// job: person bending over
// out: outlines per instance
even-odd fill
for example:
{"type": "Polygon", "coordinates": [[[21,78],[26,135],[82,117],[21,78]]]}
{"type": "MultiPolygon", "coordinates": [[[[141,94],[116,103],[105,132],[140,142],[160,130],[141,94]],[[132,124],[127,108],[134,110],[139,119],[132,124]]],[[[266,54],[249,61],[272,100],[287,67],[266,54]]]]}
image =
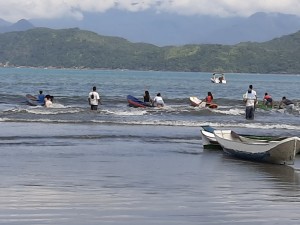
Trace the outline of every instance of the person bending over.
{"type": "Polygon", "coordinates": [[[164,103],[163,98],[162,98],[160,93],[156,94],[158,95],[153,99],[153,102],[154,106],[160,107],[164,107],[164,103]]]}

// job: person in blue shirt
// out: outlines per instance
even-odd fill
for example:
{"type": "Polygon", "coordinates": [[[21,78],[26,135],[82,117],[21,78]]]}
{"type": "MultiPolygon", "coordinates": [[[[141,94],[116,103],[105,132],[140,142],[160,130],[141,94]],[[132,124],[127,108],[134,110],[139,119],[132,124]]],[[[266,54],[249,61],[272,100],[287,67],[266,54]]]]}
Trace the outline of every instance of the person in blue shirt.
{"type": "Polygon", "coordinates": [[[38,94],[37,99],[38,103],[43,105],[45,102],[45,94],[44,96],[43,91],[40,90],[39,92],[39,96],[38,94]]]}

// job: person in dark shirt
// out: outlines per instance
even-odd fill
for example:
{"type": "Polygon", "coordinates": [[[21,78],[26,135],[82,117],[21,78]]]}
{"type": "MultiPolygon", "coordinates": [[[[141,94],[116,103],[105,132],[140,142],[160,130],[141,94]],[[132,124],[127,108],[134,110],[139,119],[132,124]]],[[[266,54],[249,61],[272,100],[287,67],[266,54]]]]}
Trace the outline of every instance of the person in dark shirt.
{"type": "Polygon", "coordinates": [[[281,101],[279,105],[279,108],[285,108],[289,110],[293,110],[294,108],[294,103],[290,100],[288,99],[284,96],[283,96],[281,101]]]}
{"type": "Polygon", "coordinates": [[[150,105],[152,105],[153,102],[150,96],[149,91],[146,90],[143,97],[144,99],[144,103],[146,103],[150,105]]]}

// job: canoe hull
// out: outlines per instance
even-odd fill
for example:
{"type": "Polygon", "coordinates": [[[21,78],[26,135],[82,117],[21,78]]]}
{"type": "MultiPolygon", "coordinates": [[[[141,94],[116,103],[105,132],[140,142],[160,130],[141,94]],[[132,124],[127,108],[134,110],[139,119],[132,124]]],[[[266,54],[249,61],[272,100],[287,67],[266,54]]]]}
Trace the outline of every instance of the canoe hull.
{"type": "Polygon", "coordinates": [[[202,108],[208,107],[209,108],[217,108],[218,106],[217,104],[213,103],[212,103],[208,105],[206,105],[206,102],[196,97],[191,97],[189,98],[191,106],[202,108]]]}
{"type": "MultiPolygon", "coordinates": [[[[222,150],[222,148],[220,144],[217,141],[214,134],[214,128],[208,125],[204,125],[206,126],[201,126],[201,130],[200,131],[202,139],[203,147],[205,149],[210,149],[210,148],[214,149],[218,149],[222,150]]],[[[275,141],[283,140],[283,139],[287,137],[273,136],[268,136],[254,135],[238,134],[241,136],[256,140],[275,141]]],[[[300,151],[300,143],[297,142],[297,152],[295,153],[299,153],[300,151]]]]}
{"type": "Polygon", "coordinates": [[[202,130],[200,131],[202,139],[202,144],[204,149],[209,149],[222,150],[222,147],[221,146],[217,141],[213,133],[205,131],[206,130],[202,130]]]}
{"type": "Polygon", "coordinates": [[[189,98],[191,106],[203,108],[206,106],[206,103],[203,101],[196,97],[191,97],[189,98]]]}
{"type": "Polygon", "coordinates": [[[127,96],[127,101],[130,107],[134,107],[138,108],[138,107],[142,108],[151,107],[153,106],[149,104],[139,100],[139,99],[136,98],[130,95],[127,96]]]}
{"type": "Polygon", "coordinates": [[[26,101],[28,105],[33,106],[42,106],[43,104],[39,102],[38,103],[38,99],[36,97],[29,94],[28,94],[24,97],[26,97],[26,101]]]}
{"type": "Polygon", "coordinates": [[[207,107],[213,109],[215,109],[219,106],[217,105],[218,104],[212,103],[207,106],[207,107]]]}
{"type": "Polygon", "coordinates": [[[261,102],[257,102],[259,103],[255,105],[255,107],[260,109],[267,110],[272,110],[273,107],[270,105],[266,105],[261,102]]]}
{"type": "Polygon", "coordinates": [[[241,136],[236,134],[230,130],[215,130],[214,133],[217,141],[222,147],[224,152],[228,154],[237,158],[241,158],[247,160],[255,161],[272,163],[277,164],[283,164],[290,165],[294,163],[297,148],[299,144],[300,139],[297,137],[292,137],[286,138],[280,141],[255,140],[241,136]]]}

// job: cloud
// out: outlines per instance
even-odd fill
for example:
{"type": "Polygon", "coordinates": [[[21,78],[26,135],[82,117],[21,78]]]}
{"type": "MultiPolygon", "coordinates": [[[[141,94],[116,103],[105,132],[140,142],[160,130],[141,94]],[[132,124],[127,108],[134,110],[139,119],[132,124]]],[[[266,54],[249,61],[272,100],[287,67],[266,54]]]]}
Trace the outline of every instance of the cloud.
{"type": "Polygon", "coordinates": [[[185,15],[207,15],[224,17],[237,16],[248,16],[256,12],[276,12],[299,15],[300,16],[300,0],[214,0],[0,0],[0,18],[13,22],[14,22],[20,19],[37,19],[74,18],[78,20],[82,20],[84,12],[104,12],[110,9],[116,9],[129,11],[133,12],[151,9],[161,13],[167,12],[185,15]]]}

